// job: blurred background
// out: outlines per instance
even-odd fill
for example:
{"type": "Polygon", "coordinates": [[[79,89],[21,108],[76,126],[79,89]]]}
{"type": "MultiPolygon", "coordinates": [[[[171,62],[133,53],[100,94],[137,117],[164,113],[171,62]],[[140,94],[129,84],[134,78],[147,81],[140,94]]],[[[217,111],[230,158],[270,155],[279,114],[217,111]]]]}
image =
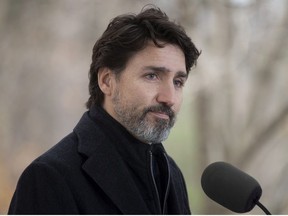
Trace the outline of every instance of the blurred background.
{"type": "MultiPolygon", "coordinates": [[[[216,161],[225,161],[232,164],[256,178],[262,186],[263,194],[260,201],[274,214],[288,214],[288,70],[288,1],[284,0],[126,0],[0,0],[0,214],[6,214],[19,177],[27,165],[73,130],[85,110],[85,103],[88,98],[88,71],[91,60],[92,48],[97,39],[103,32],[112,18],[123,13],[139,13],[144,5],[152,3],[160,7],[174,20],[183,25],[198,48],[202,51],[197,67],[193,69],[185,88],[185,99],[178,121],[169,138],[165,143],[168,153],[174,157],[184,174],[189,192],[190,204],[193,214],[234,214],[210,200],[202,191],[200,183],[201,175],[207,165],[216,161]]],[[[256,206],[249,214],[263,214],[256,206]]]]}

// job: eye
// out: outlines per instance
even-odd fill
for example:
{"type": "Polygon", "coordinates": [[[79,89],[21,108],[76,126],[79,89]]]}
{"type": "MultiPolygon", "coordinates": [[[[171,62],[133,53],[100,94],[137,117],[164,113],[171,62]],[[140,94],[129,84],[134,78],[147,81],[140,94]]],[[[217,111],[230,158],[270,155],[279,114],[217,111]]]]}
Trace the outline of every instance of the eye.
{"type": "Polygon", "coordinates": [[[178,80],[174,80],[174,85],[178,88],[182,88],[184,85],[185,84],[183,80],[176,79],[178,80]]]}
{"type": "Polygon", "coordinates": [[[148,73],[150,74],[146,74],[145,77],[150,80],[154,80],[158,78],[157,74],[153,73],[148,73]]]}

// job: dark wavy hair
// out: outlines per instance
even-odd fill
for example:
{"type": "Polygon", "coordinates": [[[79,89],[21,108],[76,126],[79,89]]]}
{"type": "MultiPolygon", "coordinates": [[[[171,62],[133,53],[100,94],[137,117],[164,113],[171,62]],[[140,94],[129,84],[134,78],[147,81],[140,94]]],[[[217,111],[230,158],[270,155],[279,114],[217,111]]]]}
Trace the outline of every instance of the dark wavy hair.
{"type": "Polygon", "coordinates": [[[193,64],[194,66],[200,53],[185,32],[183,27],[169,20],[168,16],[158,8],[154,6],[151,7],[145,8],[138,15],[132,14],[126,14],[118,16],[111,21],[101,37],[95,44],[93,48],[92,61],[89,73],[89,89],[90,97],[86,104],[87,108],[89,109],[94,105],[101,105],[104,99],[104,95],[98,85],[98,72],[100,68],[106,67],[112,70],[117,76],[124,70],[129,59],[136,53],[144,49],[149,41],[152,41],[158,47],[164,47],[165,43],[176,45],[180,47],[185,56],[186,69],[188,74],[193,64]]]}

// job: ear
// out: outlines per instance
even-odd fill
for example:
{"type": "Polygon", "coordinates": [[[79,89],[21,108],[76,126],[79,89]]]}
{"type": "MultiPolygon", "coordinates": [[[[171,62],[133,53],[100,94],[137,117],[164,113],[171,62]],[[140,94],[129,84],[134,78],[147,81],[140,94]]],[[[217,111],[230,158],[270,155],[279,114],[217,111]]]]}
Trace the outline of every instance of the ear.
{"type": "Polygon", "coordinates": [[[113,90],[113,83],[115,76],[113,72],[108,68],[104,67],[105,68],[100,68],[98,72],[98,83],[99,87],[104,94],[108,96],[110,96],[112,94],[113,90]]]}

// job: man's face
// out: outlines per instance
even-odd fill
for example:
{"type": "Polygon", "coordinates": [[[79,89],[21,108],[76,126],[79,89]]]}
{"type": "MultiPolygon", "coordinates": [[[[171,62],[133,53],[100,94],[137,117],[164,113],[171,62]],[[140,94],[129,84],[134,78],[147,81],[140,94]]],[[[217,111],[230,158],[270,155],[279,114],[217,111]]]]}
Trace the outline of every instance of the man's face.
{"type": "Polygon", "coordinates": [[[167,44],[164,48],[159,48],[150,42],[147,47],[133,56],[129,61],[125,69],[118,78],[114,76],[113,83],[114,87],[110,97],[106,97],[104,103],[104,107],[110,115],[123,125],[134,137],[146,143],[157,143],[161,142],[167,138],[171,129],[174,125],[176,116],[180,109],[182,101],[182,92],[183,86],[187,78],[184,55],[181,49],[176,46],[167,44]]]}

